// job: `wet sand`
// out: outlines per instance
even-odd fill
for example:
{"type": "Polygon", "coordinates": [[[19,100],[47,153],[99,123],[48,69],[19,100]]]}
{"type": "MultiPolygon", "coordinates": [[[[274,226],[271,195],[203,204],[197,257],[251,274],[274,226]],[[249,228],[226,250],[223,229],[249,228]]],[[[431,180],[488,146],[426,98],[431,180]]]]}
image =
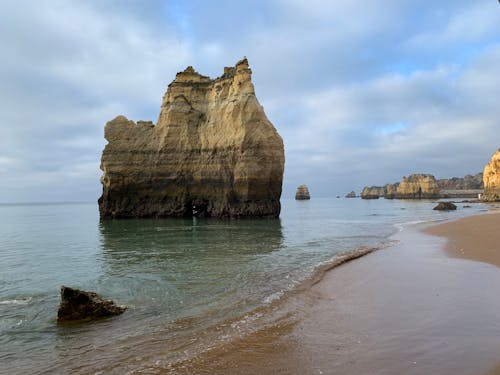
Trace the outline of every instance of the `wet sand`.
{"type": "MultiPolygon", "coordinates": [[[[452,374],[457,375],[500,374],[500,274],[498,266],[449,257],[443,250],[447,239],[426,234],[415,228],[408,228],[396,235],[397,245],[373,253],[328,272],[321,281],[307,291],[288,299],[280,308],[294,312],[288,319],[242,338],[219,350],[207,352],[193,361],[166,372],[184,374],[372,374],[452,374]]],[[[442,226],[440,230],[465,225],[457,232],[461,233],[473,223],[500,219],[498,215],[484,215],[442,226]]],[[[476,238],[472,245],[482,239],[476,238]]]]}
{"type": "Polygon", "coordinates": [[[426,230],[426,233],[441,236],[447,238],[446,249],[447,253],[454,257],[479,261],[489,263],[500,267],[500,213],[496,212],[487,214],[468,217],[463,219],[434,226],[426,230]]]}

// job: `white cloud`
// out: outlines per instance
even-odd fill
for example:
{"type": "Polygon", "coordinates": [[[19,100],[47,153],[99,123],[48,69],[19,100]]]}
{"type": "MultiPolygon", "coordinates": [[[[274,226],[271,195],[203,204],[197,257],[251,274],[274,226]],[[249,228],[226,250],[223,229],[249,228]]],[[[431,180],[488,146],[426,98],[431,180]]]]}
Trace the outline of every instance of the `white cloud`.
{"type": "Polygon", "coordinates": [[[497,37],[500,32],[500,11],[496,2],[459,0],[435,2],[418,0],[356,2],[345,0],[278,0],[241,3],[227,0],[172,2],[33,1],[15,0],[0,3],[0,98],[0,149],[1,197],[8,200],[94,200],[99,194],[99,158],[104,145],[103,130],[104,123],[120,113],[134,119],[156,120],[162,94],[177,72],[190,64],[201,73],[214,77],[220,75],[224,66],[233,64],[244,55],[249,57],[259,100],[284,139],[286,151],[285,195],[291,196],[299,183],[307,183],[318,195],[339,194],[365,185],[392,181],[417,170],[447,177],[479,171],[495,149],[499,147],[500,48],[497,37]]]}

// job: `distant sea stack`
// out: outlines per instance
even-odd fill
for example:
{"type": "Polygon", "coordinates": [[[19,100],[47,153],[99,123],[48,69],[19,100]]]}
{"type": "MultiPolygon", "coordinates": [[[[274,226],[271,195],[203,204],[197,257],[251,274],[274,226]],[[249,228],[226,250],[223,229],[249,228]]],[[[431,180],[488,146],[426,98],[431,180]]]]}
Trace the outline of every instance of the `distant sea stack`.
{"type": "Polygon", "coordinates": [[[398,199],[432,199],[439,198],[439,188],[436,180],[434,176],[430,174],[413,174],[407,177],[404,177],[397,187],[395,197],[398,199]]]}
{"type": "Polygon", "coordinates": [[[484,193],[482,196],[482,200],[487,201],[500,201],[500,148],[492,157],[490,162],[486,166],[484,170],[483,176],[484,188],[484,193]]]}
{"type": "Polygon", "coordinates": [[[355,191],[352,191],[348,193],[345,197],[346,198],[355,198],[357,197],[355,191]]]}
{"type": "Polygon", "coordinates": [[[295,198],[297,200],[309,200],[310,198],[310,194],[307,186],[303,184],[298,187],[296,191],[295,198]]]}
{"type": "Polygon", "coordinates": [[[412,174],[407,177],[403,177],[401,182],[393,184],[387,184],[384,186],[372,186],[364,188],[361,194],[361,199],[377,199],[381,197],[388,199],[434,199],[440,197],[439,187],[434,176],[430,174],[412,174]]]}
{"type": "Polygon", "coordinates": [[[284,165],[284,148],[282,139],[267,117],[257,99],[251,79],[251,72],[246,57],[233,67],[225,68],[222,76],[213,80],[198,73],[191,67],[177,74],[164,95],[157,124],[143,121],[133,122],[120,115],[105,125],[105,138],[109,141],[103,152],[101,161],[103,193],[99,201],[100,218],[155,217],[178,217],[196,215],[210,217],[279,217],[284,165]]]}
{"type": "Polygon", "coordinates": [[[373,186],[369,187],[364,187],[361,193],[361,198],[364,199],[379,199],[377,198],[382,197],[385,195],[385,191],[384,187],[376,186],[373,186]]]}

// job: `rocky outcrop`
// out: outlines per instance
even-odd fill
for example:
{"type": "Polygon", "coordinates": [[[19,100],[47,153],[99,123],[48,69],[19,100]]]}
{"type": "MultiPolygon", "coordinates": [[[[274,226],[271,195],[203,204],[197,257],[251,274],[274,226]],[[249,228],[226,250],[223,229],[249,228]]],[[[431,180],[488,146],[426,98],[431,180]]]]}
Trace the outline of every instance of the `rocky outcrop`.
{"type": "Polygon", "coordinates": [[[367,187],[364,187],[360,195],[362,199],[379,199],[377,198],[382,197],[385,195],[385,191],[384,187],[376,186],[369,186],[371,187],[365,186],[367,187]]]}
{"type": "Polygon", "coordinates": [[[432,199],[439,198],[439,188],[437,184],[436,180],[434,176],[429,174],[413,174],[407,177],[404,177],[397,187],[396,191],[395,198],[400,199],[432,199]]]}
{"type": "Polygon", "coordinates": [[[484,188],[484,193],[482,196],[482,200],[487,201],[500,201],[500,148],[492,157],[490,161],[486,166],[484,170],[483,176],[484,188]]]}
{"type": "Polygon", "coordinates": [[[118,315],[124,312],[126,308],[121,306],[117,306],[113,301],[105,300],[94,292],[88,292],[63,286],[61,288],[61,300],[57,315],[58,322],[84,320],[94,320],[112,316],[118,315]]]}
{"type": "Polygon", "coordinates": [[[384,198],[388,199],[392,199],[396,198],[397,190],[399,183],[392,184],[388,183],[390,184],[386,184],[384,190],[384,198]]]}
{"type": "Polygon", "coordinates": [[[222,76],[213,80],[198,73],[191,67],[178,74],[164,95],[157,124],[141,121],[135,123],[120,115],[105,125],[105,137],[109,142],[104,149],[101,162],[103,193],[99,200],[100,218],[190,216],[196,212],[199,216],[218,217],[260,216],[278,217],[280,211],[280,201],[284,164],[284,151],[282,139],[266,116],[256,97],[247,60],[243,58],[235,67],[225,68],[222,76]]]}
{"type": "Polygon", "coordinates": [[[440,179],[436,181],[440,190],[479,190],[484,188],[483,181],[483,173],[478,173],[475,175],[467,175],[463,178],[455,177],[448,179],[440,179]]]}
{"type": "Polygon", "coordinates": [[[298,187],[296,191],[295,198],[297,200],[309,200],[310,198],[310,194],[307,186],[303,184],[298,187]]]}
{"type": "Polygon", "coordinates": [[[355,191],[352,191],[346,195],[345,198],[355,198],[357,197],[355,191]]]}
{"type": "Polygon", "coordinates": [[[450,202],[439,202],[438,205],[433,208],[433,210],[439,210],[443,211],[456,210],[457,206],[454,203],[450,202]]]}

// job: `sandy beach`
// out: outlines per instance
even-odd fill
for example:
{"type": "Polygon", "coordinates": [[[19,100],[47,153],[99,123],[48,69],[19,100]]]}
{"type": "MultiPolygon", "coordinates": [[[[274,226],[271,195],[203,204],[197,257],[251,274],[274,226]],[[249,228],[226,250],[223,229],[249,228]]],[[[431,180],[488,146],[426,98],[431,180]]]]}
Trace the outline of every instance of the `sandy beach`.
{"type": "Polygon", "coordinates": [[[191,363],[186,363],[175,369],[173,373],[264,374],[451,374],[457,375],[500,374],[500,299],[497,294],[500,287],[499,256],[494,251],[500,240],[498,229],[500,214],[484,214],[428,228],[407,228],[393,237],[397,244],[341,266],[327,273],[323,279],[309,290],[288,300],[283,308],[294,312],[290,318],[277,325],[248,336],[221,350],[209,352],[191,363]],[[482,261],[478,262],[458,258],[466,258],[482,261]]]}
{"type": "Polygon", "coordinates": [[[500,267],[500,212],[492,212],[492,213],[464,218],[460,220],[445,223],[428,228],[425,232],[434,235],[441,236],[447,238],[446,250],[449,255],[455,257],[489,263],[500,267]]]}

